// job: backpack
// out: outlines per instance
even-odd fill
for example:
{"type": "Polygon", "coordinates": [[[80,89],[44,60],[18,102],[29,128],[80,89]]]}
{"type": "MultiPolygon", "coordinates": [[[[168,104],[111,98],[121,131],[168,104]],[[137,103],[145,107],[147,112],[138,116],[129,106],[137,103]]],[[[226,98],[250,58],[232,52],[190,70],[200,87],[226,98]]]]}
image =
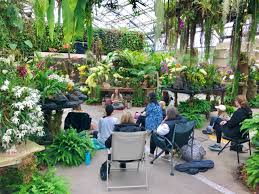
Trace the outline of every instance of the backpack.
{"type": "MultiPolygon", "coordinates": [[[[101,180],[106,181],[107,179],[107,161],[106,161],[101,165],[100,172],[100,176],[101,180]]],[[[110,174],[110,166],[109,164],[108,170],[108,174],[110,174]]]]}
{"type": "Polygon", "coordinates": [[[193,159],[191,156],[191,142],[190,140],[186,146],[185,144],[182,148],[181,146],[182,158],[182,159],[188,162],[188,161],[197,160],[202,160],[205,155],[206,155],[206,151],[205,150],[199,141],[195,140],[193,142],[193,159]]]}

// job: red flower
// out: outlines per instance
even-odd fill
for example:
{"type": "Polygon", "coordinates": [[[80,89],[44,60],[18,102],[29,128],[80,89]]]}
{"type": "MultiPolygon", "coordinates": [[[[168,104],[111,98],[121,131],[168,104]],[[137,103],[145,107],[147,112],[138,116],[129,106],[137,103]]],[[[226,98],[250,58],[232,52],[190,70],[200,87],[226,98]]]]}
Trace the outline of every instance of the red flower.
{"type": "Polygon", "coordinates": [[[65,49],[67,49],[71,48],[70,44],[67,43],[63,45],[64,50],[65,49]]]}
{"type": "Polygon", "coordinates": [[[40,62],[36,64],[37,68],[41,70],[45,69],[44,68],[45,61],[40,61],[40,62]]]}
{"type": "Polygon", "coordinates": [[[26,76],[28,72],[28,71],[25,65],[21,66],[17,66],[17,69],[19,76],[23,78],[26,77],[26,76]]]}

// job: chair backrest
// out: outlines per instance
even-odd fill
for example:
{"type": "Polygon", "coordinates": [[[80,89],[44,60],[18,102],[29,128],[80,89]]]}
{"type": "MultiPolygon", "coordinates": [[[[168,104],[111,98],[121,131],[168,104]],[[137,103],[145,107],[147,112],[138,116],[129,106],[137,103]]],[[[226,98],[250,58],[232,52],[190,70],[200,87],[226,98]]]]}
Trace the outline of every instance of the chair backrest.
{"type": "Polygon", "coordinates": [[[141,160],[143,157],[144,151],[145,151],[146,131],[141,131],[139,132],[116,132],[112,133],[112,147],[111,156],[113,161],[124,161],[137,160],[141,160]]]}
{"type": "Polygon", "coordinates": [[[174,140],[175,144],[176,144],[180,147],[182,147],[184,145],[188,144],[189,138],[190,140],[192,133],[193,135],[195,125],[195,121],[188,121],[190,122],[183,123],[179,123],[175,125],[175,129],[174,132],[175,132],[174,136],[174,140]]]}
{"type": "Polygon", "coordinates": [[[77,129],[77,131],[78,133],[84,130],[86,130],[90,129],[91,123],[91,119],[89,115],[87,113],[83,112],[69,112],[65,120],[65,124],[64,128],[67,129],[71,127],[77,129]]]}

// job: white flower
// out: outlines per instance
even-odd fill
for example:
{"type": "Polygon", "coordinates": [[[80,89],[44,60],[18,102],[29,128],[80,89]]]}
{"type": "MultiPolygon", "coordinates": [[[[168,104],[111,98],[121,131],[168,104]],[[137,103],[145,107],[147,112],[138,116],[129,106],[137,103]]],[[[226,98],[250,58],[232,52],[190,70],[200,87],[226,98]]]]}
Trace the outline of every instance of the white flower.
{"type": "Polygon", "coordinates": [[[9,135],[5,134],[2,139],[3,142],[7,144],[9,144],[10,140],[11,142],[11,137],[9,135]]]}
{"type": "Polygon", "coordinates": [[[4,85],[9,86],[10,82],[7,80],[5,80],[4,83],[4,85]]]}
{"type": "Polygon", "coordinates": [[[2,70],[2,72],[3,74],[7,74],[8,72],[8,70],[2,70]]]}
{"type": "Polygon", "coordinates": [[[9,136],[12,134],[13,129],[9,129],[5,131],[7,132],[5,134],[9,136]]]}
{"type": "Polygon", "coordinates": [[[20,111],[15,111],[14,114],[14,116],[18,117],[21,113],[20,111]]]}
{"type": "Polygon", "coordinates": [[[20,121],[20,119],[16,117],[12,117],[11,119],[12,123],[15,123],[13,124],[18,125],[20,121]]]}
{"type": "Polygon", "coordinates": [[[229,78],[230,80],[234,79],[234,75],[230,75],[229,78]]]}
{"type": "Polygon", "coordinates": [[[2,90],[0,91],[7,91],[8,90],[8,86],[4,85],[2,85],[0,89],[2,90]]]}

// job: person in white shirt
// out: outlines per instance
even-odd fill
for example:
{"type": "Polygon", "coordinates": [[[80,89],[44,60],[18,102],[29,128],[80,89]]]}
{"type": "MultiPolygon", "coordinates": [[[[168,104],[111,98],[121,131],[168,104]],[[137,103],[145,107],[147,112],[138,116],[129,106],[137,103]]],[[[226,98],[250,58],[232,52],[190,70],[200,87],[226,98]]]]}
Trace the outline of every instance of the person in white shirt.
{"type": "MultiPolygon", "coordinates": [[[[151,135],[150,144],[150,152],[149,156],[152,157],[154,157],[154,153],[157,146],[155,141],[154,140],[154,136],[157,134],[161,136],[165,136],[169,140],[173,138],[169,136],[173,134],[168,132],[173,132],[174,128],[176,123],[182,122],[186,122],[187,120],[183,117],[178,114],[175,108],[171,107],[169,107],[166,111],[166,117],[158,127],[156,131],[151,135]]],[[[166,151],[164,156],[161,158],[168,160],[169,156],[169,153],[166,151]]]]}
{"type": "Polygon", "coordinates": [[[112,116],[114,109],[112,105],[107,105],[105,109],[106,113],[106,116],[100,119],[100,120],[98,124],[98,132],[97,130],[94,134],[94,137],[97,139],[100,144],[105,145],[105,142],[110,136],[111,135],[115,125],[116,124],[118,123],[118,119],[112,116]]]}

